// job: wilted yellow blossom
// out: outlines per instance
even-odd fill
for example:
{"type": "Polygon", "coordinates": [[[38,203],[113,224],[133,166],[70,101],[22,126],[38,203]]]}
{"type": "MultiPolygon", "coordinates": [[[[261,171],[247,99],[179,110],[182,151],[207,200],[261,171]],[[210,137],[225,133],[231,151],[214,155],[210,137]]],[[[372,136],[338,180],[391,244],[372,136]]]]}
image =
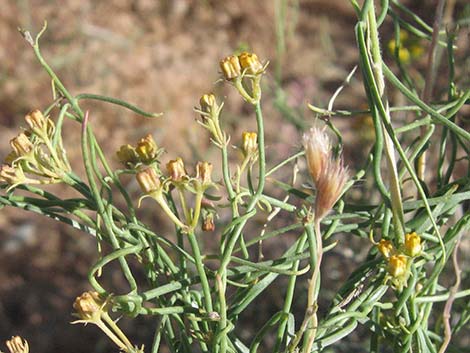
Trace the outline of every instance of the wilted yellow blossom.
{"type": "Polygon", "coordinates": [[[212,184],[211,175],[213,168],[212,164],[208,162],[198,162],[196,166],[196,179],[204,186],[208,186],[212,184]]]}
{"type": "Polygon", "coordinates": [[[33,149],[33,145],[29,139],[24,133],[20,133],[19,135],[14,138],[10,140],[10,144],[14,152],[17,156],[24,156],[30,153],[33,149]]]}
{"type": "Polygon", "coordinates": [[[136,179],[142,191],[146,194],[150,194],[157,191],[161,189],[161,183],[159,177],[154,168],[151,167],[143,169],[136,174],[136,179]]]}
{"type": "Polygon", "coordinates": [[[166,167],[172,181],[181,181],[187,174],[185,170],[184,163],[182,159],[178,158],[174,160],[170,160],[166,165],[166,167]]]}
{"type": "Polygon", "coordinates": [[[96,323],[101,320],[101,316],[105,309],[106,301],[101,298],[97,292],[88,291],[77,297],[73,305],[73,307],[76,311],[74,315],[78,317],[80,320],[75,322],[85,322],[96,323]]]}

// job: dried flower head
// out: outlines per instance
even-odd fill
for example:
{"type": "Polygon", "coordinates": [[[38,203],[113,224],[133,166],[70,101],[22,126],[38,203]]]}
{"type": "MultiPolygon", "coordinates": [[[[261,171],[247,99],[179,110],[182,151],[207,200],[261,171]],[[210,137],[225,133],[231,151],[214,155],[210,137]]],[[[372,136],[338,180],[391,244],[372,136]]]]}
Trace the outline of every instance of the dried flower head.
{"type": "Polygon", "coordinates": [[[178,158],[174,160],[170,160],[166,165],[166,167],[172,181],[174,181],[178,182],[183,180],[183,178],[187,176],[186,170],[185,169],[183,160],[180,158],[178,158]]]}
{"type": "Polygon", "coordinates": [[[396,252],[396,251],[391,241],[383,239],[377,244],[377,247],[380,253],[387,259],[396,252]]]}
{"type": "Polygon", "coordinates": [[[414,233],[409,233],[405,235],[405,241],[404,248],[406,255],[413,257],[414,257],[420,254],[422,250],[421,238],[420,237],[417,233],[413,232],[414,233]]]}
{"type": "Polygon", "coordinates": [[[315,209],[315,217],[318,219],[322,219],[330,211],[341,195],[349,176],[347,169],[343,165],[342,160],[335,160],[330,158],[322,170],[316,184],[317,190],[315,209]]]}
{"type": "Polygon", "coordinates": [[[32,111],[25,116],[25,120],[27,124],[30,128],[32,130],[38,129],[42,129],[46,126],[47,122],[47,120],[44,116],[40,110],[37,109],[32,111]]]}
{"type": "Polygon", "coordinates": [[[211,232],[215,230],[214,215],[213,213],[209,212],[203,216],[202,225],[202,231],[207,232],[211,232]]]}
{"type": "Polygon", "coordinates": [[[102,299],[97,292],[88,291],[77,297],[73,305],[73,307],[76,312],[74,315],[78,317],[81,320],[73,322],[76,323],[80,322],[91,323],[96,323],[101,321],[101,317],[102,313],[106,310],[106,300],[102,299]]]}
{"type": "Polygon", "coordinates": [[[0,181],[10,185],[9,190],[19,185],[24,184],[37,184],[40,182],[37,180],[26,177],[25,173],[20,165],[17,165],[13,167],[5,164],[0,166],[0,181]]]}
{"type": "Polygon", "coordinates": [[[321,173],[324,169],[328,161],[331,157],[331,144],[328,136],[324,129],[321,129],[315,126],[311,128],[308,132],[304,133],[303,138],[303,144],[305,151],[309,171],[315,184],[317,184],[321,173]]]}
{"type": "Polygon", "coordinates": [[[24,133],[20,133],[19,135],[14,138],[10,140],[10,144],[14,152],[17,156],[24,156],[30,153],[33,149],[33,145],[29,139],[24,133]]]}
{"type": "Polygon", "coordinates": [[[198,162],[196,166],[196,178],[202,185],[206,187],[211,185],[212,183],[211,176],[213,168],[212,164],[208,162],[198,162]]]}
{"type": "Polygon", "coordinates": [[[255,132],[243,132],[242,135],[242,151],[244,156],[247,157],[254,155],[257,151],[258,150],[257,133],[255,132]]]}
{"type": "Polygon", "coordinates": [[[160,190],[162,185],[158,175],[154,168],[149,167],[139,171],[136,175],[136,179],[142,191],[146,194],[151,194],[160,190]]]}
{"type": "Polygon", "coordinates": [[[6,341],[6,345],[10,352],[11,353],[29,353],[29,346],[27,341],[18,336],[13,336],[11,339],[6,341]]]}
{"type": "Polygon", "coordinates": [[[262,73],[263,69],[263,66],[260,61],[257,55],[253,53],[243,52],[238,57],[240,64],[241,68],[247,72],[249,74],[258,75],[256,74],[262,73]]]}
{"type": "Polygon", "coordinates": [[[402,277],[406,274],[408,261],[408,258],[404,255],[398,254],[400,255],[393,255],[389,258],[388,269],[389,273],[394,277],[402,277]]]}
{"type": "Polygon", "coordinates": [[[141,161],[145,164],[150,164],[155,161],[158,156],[158,147],[153,139],[152,135],[148,134],[148,135],[141,139],[137,144],[135,150],[139,157],[141,161]]]}
{"type": "Polygon", "coordinates": [[[231,80],[241,75],[241,67],[240,62],[238,57],[234,55],[230,55],[232,56],[228,56],[220,61],[220,67],[224,76],[227,80],[231,80]]]}
{"type": "Polygon", "coordinates": [[[134,147],[128,144],[126,145],[122,145],[118,151],[116,153],[118,160],[127,167],[132,167],[136,165],[139,161],[139,156],[136,151],[134,147]]]}

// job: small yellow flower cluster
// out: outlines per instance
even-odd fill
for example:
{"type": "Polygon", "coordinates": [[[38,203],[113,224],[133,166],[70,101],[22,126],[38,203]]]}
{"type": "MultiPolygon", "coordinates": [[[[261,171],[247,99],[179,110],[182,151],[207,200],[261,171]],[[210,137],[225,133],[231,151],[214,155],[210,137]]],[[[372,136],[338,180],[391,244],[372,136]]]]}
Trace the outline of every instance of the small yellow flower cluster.
{"type": "Polygon", "coordinates": [[[398,58],[403,64],[407,64],[416,59],[422,56],[424,52],[424,48],[418,39],[414,37],[410,37],[408,33],[404,30],[400,30],[398,48],[397,47],[397,42],[395,38],[391,39],[388,43],[388,49],[391,55],[398,56],[398,58]]]}
{"type": "Polygon", "coordinates": [[[388,262],[388,272],[396,279],[403,284],[409,276],[409,267],[411,264],[411,259],[420,255],[422,251],[421,237],[417,233],[413,232],[405,235],[405,243],[397,250],[391,241],[383,239],[376,244],[377,248],[382,255],[388,262]]]}
{"type": "Polygon", "coordinates": [[[167,176],[163,174],[160,169],[160,163],[158,159],[162,151],[158,147],[151,135],[147,135],[138,142],[136,146],[126,145],[121,146],[117,153],[118,159],[128,168],[134,171],[136,179],[144,195],[139,199],[139,206],[143,198],[149,197],[155,200],[174,223],[185,231],[192,229],[197,225],[201,209],[202,197],[205,191],[210,187],[215,185],[212,181],[211,177],[212,169],[212,164],[205,162],[198,162],[195,168],[195,176],[189,176],[186,171],[183,160],[180,157],[169,161],[166,165],[167,176]],[[173,212],[167,203],[165,195],[175,189],[177,189],[179,194],[186,220],[180,220],[173,212]],[[196,203],[192,209],[188,209],[184,194],[185,190],[196,195],[195,202],[196,203]]]}
{"type": "Polygon", "coordinates": [[[135,147],[131,145],[127,144],[122,146],[116,153],[119,161],[129,168],[134,168],[142,164],[146,165],[150,165],[156,162],[163,150],[159,149],[152,136],[149,134],[144,137],[140,139],[135,147]]]}
{"type": "Polygon", "coordinates": [[[244,99],[251,104],[256,104],[259,102],[261,95],[260,80],[262,75],[265,71],[267,63],[263,65],[256,54],[252,53],[244,52],[239,55],[230,55],[220,61],[220,68],[225,79],[232,82],[244,99]],[[243,78],[247,78],[251,87],[247,88],[243,78]]]}
{"type": "Polygon", "coordinates": [[[0,181],[8,184],[10,189],[22,184],[49,184],[62,182],[65,175],[71,171],[62,143],[61,136],[56,132],[54,123],[49,117],[45,117],[40,110],[35,110],[24,117],[28,127],[25,131],[20,133],[10,141],[11,151],[0,168],[0,181]]]}

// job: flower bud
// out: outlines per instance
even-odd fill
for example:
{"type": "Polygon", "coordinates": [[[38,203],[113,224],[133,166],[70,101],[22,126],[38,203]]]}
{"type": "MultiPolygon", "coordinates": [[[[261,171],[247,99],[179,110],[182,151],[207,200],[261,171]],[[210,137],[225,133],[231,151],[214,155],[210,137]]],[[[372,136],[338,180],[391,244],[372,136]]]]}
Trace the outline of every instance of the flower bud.
{"type": "Polygon", "coordinates": [[[29,353],[29,346],[26,340],[25,340],[18,336],[13,336],[11,339],[6,341],[6,345],[10,352],[11,353],[29,353]]]}
{"type": "Polygon", "coordinates": [[[136,151],[135,148],[128,144],[126,145],[122,145],[118,151],[116,153],[118,160],[127,167],[129,167],[133,166],[139,162],[139,156],[136,151]]]}
{"type": "Polygon", "coordinates": [[[242,151],[245,157],[250,156],[256,153],[258,149],[257,134],[256,132],[243,132],[242,135],[242,151]]]}
{"type": "Polygon", "coordinates": [[[261,73],[263,70],[263,66],[255,53],[242,52],[238,57],[240,64],[241,68],[247,72],[248,74],[252,74],[255,75],[261,73]]]}
{"type": "Polygon", "coordinates": [[[25,119],[27,124],[30,128],[32,130],[38,129],[41,130],[47,125],[47,120],[44,116],[40,110],[36,109],[31,112],[25,116],[25,119]]]}
{"type": "Polygon", "coordinates": [[[17,156],[24,156],[31,152],[33,148],[33,145],[26,135],[24,133],[20,133],[20,134],[11,140],[10,139],[10,144],[13,150],[17,156]]]}
{"type": "Polygon", "coordinates": [[[238,57],[234,55],[232,55],[225,58],[220,61],[220,67],[224,76],[227,80],[231,80],[241,75],[241,69],[240,62],[238,57]]]}
{"type": "Polygon", "coordinates": [[[148,134],[148,135],[141,139],[138,143],[135,150],[143,163],[148,164],[152,163],[157,157],[158,155],[158,148],[152,136],[153,135],[148,134]]]}
{"type": "Polygon", "coordinates": [[[87,291],[89,292],[84,292],[81,296],[77,297],[73,305],[73,307],[76,311],[75,315],[84,321],[96,322],[101,320],[101,314],[103,313],[105,304],[105,300],[101,299],[97,292],[87,291]]]}
{"type": "Polygon", "coordinates": [[[198,162],[196,166],[196,178],[200,181],[202,185],[207,186],[211,184],[212,183],[211,176],[211,175],[213,168],[212,164],[208,162],[198,162]]]}
{"type": "Polygon", "coordinates": [[[413,257],[414,257],[420,254],[422,250],[422,246],[421,241],[421,237],[414,232],[413,233],[409,233],[405,235],[405,245],[404,243],[405,252],[408,256],[413,257]]]}
{"type": "Polygon", "coordinates": [[[390,274],[394,277],[401,277],[406,274],[407,268],[407,264],[408,258],[404,255],[392,255],[389,259],[388,270],[390,274]]]}
{"type": "Polygon", "coordinates": [[[170,160],[166,165],[166,167],[172,181],[181,181],[187,174],[185,170],[184,163],[182,159],[178,158],[174,160],[170,160]]]}
{"type": "Polygon", "coordinates": [[[388,240],[382,239],[377,245],[377,247],[379,251],[386,259],[390,258],[391,255],[395,253],[395,250],[393,244],[388,240]]]}
{"type": "MultiPolygon", "coordinates": [[[[212,114],[213,112],[217,112],[218,108],[219,108],[215,97],[214,94],[210,93],[208,94],[204,94],[200,99],[200,110],[208,114],[212,114]]],[[[202,116],[203,121],[204,121],[208,118],[202,115],[201,118],[202,116]]]]}
{"type": "Polygon", "coordinates": [[[150,167],[136,173],[136,177],[137,181],[142,191],[146,194],[150,194],[157,191],[161,188],[161,183],[159,177],[156,172],[154,168],[150,167]]]}

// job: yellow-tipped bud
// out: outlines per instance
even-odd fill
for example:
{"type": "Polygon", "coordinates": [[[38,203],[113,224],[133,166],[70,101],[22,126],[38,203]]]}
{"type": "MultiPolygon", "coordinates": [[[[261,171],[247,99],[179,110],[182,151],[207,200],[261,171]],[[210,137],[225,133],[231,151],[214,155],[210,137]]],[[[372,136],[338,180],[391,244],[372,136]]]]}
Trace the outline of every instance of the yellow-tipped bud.
{"type": "Polygon", "coordinates": [[[220,67],[224,76],[227,80],[231,80],[241,75],[241,67],[240,62],[238,57],[234,55],[232,55],[225,58],[220,61],[220,67]]]}
{"type": "Polygon", "coordinates": [[[382,239],[377,245],[377,247],[380,253],[387,259],[395,253],[395,249],[392,243],[388,240],[382,239]]]}
{"type": "Polygon", "coordinates": [[[211,184],[212,184],[211,175],[213,168],[212,164],[208,162],[198,162],[196,166],[196,178],[203,186],[207,186],[211,184]]]}
{"type": "Polygon", "coordinates": [[[258,149],[257,134],[256,132],[243,132],[242,135],[242,151],[245,157],[250,156],[251,156],[256,153],[258,149]]]}
{"type": "Polygon", "coordinates": [[[242,52],[238,57],[240,64],[241,68],[247,72],[248,74],[252,74],[255,75],[261,73],[263,70],[263,66],[255,53],[242,52]]]}
{"type": "Polygon", "coordinates": [[[152,136],[153,135],[148,134],[148,135],[141,139],[138,143],[135,150],[143,163],[148,164],[154,162],[158,155],[158,148],[152,136]]]}
{"type": "Polygon", "coordinates": [[[392,255],[389,259],[388,270],[390,274],[394,277],[401,277],[405,275],[407,270],[407,266],[408,258],[404,255],[392,255]]]}
{"type": "Polygon", "coordinates": [[[218,107],[217,104],[216,99],[214,94],[210,93],[208,94],[204,94],[200,99],[200,105],[201,111],[205,112],[210,114],[211,112],[216,111],[218,107]]]}
{"type": "Polygon", "coordinates": [[[41,111],[36,109],[31,112],[25,116],[25,121],[32,131],[33,130],[39,129],[40,130],[44,128],[47,124],[47,120],[44,116],[41,111]]]}
{"type": "Polygon", "coordinates": [[[104,310],[105,305],[106,301],[101,298],[97,292],[90,291],[84,292],[81,296],[77,297],[73,305],[73,307],[76,311],[75,315],[82,321],[91,322],[97,322],[101,320],[101,316],[104,310]]]}
{"type": "Polygon", "coordinates": [[[20,134],[11,140],[10,139],[10,144],[14,152],[17,156],[22,156],[26,155],[33,150],[33,145],[29,139],[24,133],[20,133],[20,134]]]}
{"type": "Polygon", "coordinates": [[[128,144],[126,145],[122,145],[118,151],[116,153],[118,160],[127,167],[129,167],[133,166],[139,162],[139,156],[136,151],[135,148],[128,144]]]}
{"type": "Polygon", "coordinates": [[[161,183],[159,177],[154,168],[150,167],[139,171],[136,175],[136,179],[142,191],[146,194],[150,194],[157,191],[161,188],[161,183]]]}
{"type": "Polygon", "coordinates": [[[29,353],[29,346],[26,340],[25,340],[18,336],[13,336],[11,339],[6,341],[6,345],[10,352],[11,353],[29,353]]]}
{"type": "Polygon", "coordinates": [[[185,177],[187,176],[185,169],[183,160],[180,158],[178,158],[174,160],[170,160],[166,165],[166,167],[171,179],[174,181],[180,181],[185,177]]]}
{"type": "Polygon", "coordinates": [[[405,252],[408,256],[414,257],[420,254],[422,250],[422,246],[421,241],[421,237],[414,232],[413,233],[409,233],[405,235],[405,242],[404,246],[405,252]]]}

